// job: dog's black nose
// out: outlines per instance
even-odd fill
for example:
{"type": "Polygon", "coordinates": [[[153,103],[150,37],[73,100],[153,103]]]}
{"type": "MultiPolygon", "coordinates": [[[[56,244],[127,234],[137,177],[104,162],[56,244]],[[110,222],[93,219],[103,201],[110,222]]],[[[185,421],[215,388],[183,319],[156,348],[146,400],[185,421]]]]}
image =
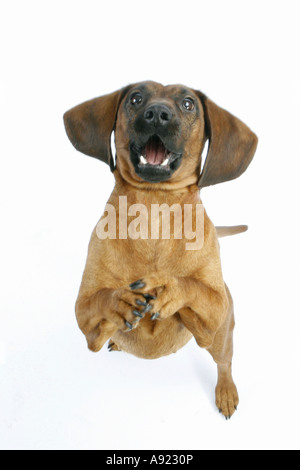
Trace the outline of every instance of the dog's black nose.
{"type": "Polygon", "coordinates": [[[159,125],[164,126],[169,123],[172,118],[172,113],[170,109],[165,105],[161,104],[152,104],[145,110],[144,114],[144,118],[147,123],[150,124],[157,126],[159,125]]]}

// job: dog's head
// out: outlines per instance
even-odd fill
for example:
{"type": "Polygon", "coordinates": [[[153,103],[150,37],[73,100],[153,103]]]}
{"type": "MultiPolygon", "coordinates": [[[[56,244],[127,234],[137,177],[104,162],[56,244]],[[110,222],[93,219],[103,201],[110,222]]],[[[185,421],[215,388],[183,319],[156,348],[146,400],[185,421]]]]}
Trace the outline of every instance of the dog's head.
{"type": "Polygon", "coordinates": [[[198,180],[200,188],[237,178],[246,170],[254,155],[257,144],[257,137],[245,124],[228,112],[218,106],[200,92],[183,86],[175,85],[164,86],[154,82],[144,82],[129,86],[113,93],[84,103],[65,113],[64,118],[67,135],[77,150],[101,160],[110,165],[111,170],[115,169],[110,143],[112,132],[115,131],[115,144],[117,152],[116,166],[120,174],[129,182],[149,184],[185,182],[189,184],[198,180]],[[201,156],[207,138],[209,142],[209,148],[205,163],[201,172],[201,156]]]}

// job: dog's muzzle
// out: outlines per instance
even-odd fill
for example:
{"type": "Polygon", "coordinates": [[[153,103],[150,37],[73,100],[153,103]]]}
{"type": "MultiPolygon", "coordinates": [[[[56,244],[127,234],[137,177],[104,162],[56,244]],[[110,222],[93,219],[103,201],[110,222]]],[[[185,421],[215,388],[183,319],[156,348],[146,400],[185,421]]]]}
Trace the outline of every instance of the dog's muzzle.
{"type": "Polygon", "coordinates": [[[179,133],[179,126],[178,121],[170,108],[163,104],[152,104],[145,109],[142,115],[137,118],[135,125],[136,137],[131,141],[130,150],[130,156],[136,172],[143,180],[153,183],[167,181],[180,166],[182,159],[182,151],[178,150],[175,143],[179,133]]]}

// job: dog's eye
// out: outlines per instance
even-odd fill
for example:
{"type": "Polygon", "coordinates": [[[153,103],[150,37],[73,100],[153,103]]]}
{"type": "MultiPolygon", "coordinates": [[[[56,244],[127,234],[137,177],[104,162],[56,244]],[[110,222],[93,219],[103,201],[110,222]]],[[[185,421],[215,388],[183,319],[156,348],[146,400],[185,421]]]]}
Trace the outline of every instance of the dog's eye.
{"type": "Polygon", "coordinates": [[[142,101],[142,97],[141,93],[135,93],[131,96],[130,101],[132,105],[135,105],[140,104],[142,101]]]}
{"type": "Polygon", "coordinates": [[[194,108],[194,103],[192,99],[190,98],[185,98],[183,101],[182,106],[183,104],[184,109],[188,111],[192,111],[194,108]]]}

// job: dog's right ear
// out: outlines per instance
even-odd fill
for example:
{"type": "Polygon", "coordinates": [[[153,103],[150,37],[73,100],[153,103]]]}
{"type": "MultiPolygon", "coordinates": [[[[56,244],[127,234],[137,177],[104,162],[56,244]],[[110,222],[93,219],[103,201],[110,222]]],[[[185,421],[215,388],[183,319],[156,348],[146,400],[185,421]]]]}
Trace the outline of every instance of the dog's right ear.
{"type": "Polygon", "coordinates": [[[85,154],[96,158],[108,164],[113,172],[114,168],[114,163],[111,150],[110,139],[115,126],[119,106],[123,98],[131,86],[129,86],[107,95],[99,97],[83,103],[71,109],[64,114],[64,121],[66,132],[71,142],[77,150],[85,154]]]}

